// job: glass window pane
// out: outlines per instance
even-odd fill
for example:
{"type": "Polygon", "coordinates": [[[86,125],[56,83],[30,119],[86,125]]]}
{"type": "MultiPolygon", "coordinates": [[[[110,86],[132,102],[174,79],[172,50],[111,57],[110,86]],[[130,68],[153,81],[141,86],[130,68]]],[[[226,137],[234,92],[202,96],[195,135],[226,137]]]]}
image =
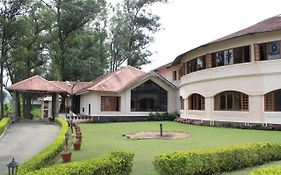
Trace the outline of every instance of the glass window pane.
{"type": "Polygon", "coordinates": [[[224,65],[228,65],[233,64],[233,50],[231,49],[227,49],[229,50],[225,50],[224,53],[224,65]]]}
{"type": "Polygon", "coordinates": [[[238,111],[241,110],[241,94],[239,93],[234,93],[234,110],[238,111]]]}
{"type": "Polygon", "coordinates": [[[224,64],[224,53],[222,50],[221,52],[217,52],[216,55],[216,62],[217,64],[215,65],[219,66],[223,66],[224,64]]]}
{"type": "Polygon", "coordinates": [[[222,94],[220,96],[220,109],[222,110],[226,110],[226,105],[225,96],[226,95],[222,94]]]}
{"type": "Polygon", "coordinates": [[[280,59],[280,43],[278,42],[271,42],[273,43],[268,43],[268,60],[276,59],[280,59]]]}
{"type": "Polygon", "coordinates": [[[148,80],[148,81],[140,85],[131,91],[131,111],[167,111],[167,92],[151,80],[148,80]]]}
{"type": "Polygon", "coordinates": [[[245,46],[244,49],[244,62],[250,62],[250,46],[245,46]]]}
{"type": "Polygon", "coordinates": [[[275,103],[274,107],[275,105],[275,111],[281,111],[281,90],[277,91],[275,93],[274,99],[275,103]]]}
{"type": "Polygon", "coordinates": [[[242,63],[243,61],[243,50],[240,46],[240,48],[235,48],[234,51],[234,63],[242,63]]]}
{"type": "Polygon", "coordinates": [[[260,60],[267,60],[267,44],[260,44],[259,46],[260,56],[260,60]]]}
{"type": "Polygon", "coordinates": [[[227,110],[233,110],[233,93],[228,93],[227,96],[227,110]]]}

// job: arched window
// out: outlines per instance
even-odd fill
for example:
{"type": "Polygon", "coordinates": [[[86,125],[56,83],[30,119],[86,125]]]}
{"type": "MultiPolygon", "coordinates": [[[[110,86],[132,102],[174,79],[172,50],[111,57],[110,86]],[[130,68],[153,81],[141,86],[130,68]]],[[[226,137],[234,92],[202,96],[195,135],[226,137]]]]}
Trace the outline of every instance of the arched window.
{"type": "Polygon", "coordinates": [[[148,81],[131,90],[131,111],[144,112],[160,111],[163,112],[167,111],[167,91],[149,79],[148,81]]]}
{"type": "Polygon", "coordinates": [[[214,106],[216,111],[248,111],[248,95],[240,92],[234,91],[227,91],[217,94],[214,98],[214,106]]]}
{"type": "Polygon", "coordinates": [[[274,91],[273,91],[266,94],[265,94],[264,98],[265,106],[265,111],[281,111],[281,89],[278,90],[274,91]]]}
{"type": "Polygon", "coordinates": [[[205,98],[202,96],[198,94],[191,94],[188,98],[188,102],[189,110],[205,110],[205,98]]]}

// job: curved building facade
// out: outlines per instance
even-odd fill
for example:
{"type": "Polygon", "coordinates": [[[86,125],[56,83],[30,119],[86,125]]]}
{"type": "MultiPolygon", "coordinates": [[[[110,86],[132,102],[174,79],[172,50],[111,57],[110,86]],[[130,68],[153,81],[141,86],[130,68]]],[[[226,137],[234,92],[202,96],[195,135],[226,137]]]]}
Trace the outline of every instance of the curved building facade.
{"type": "Polygon", "coordinates": [[[235,122],[252,123],[266,123],[281,124],[281,58],[280,54],[281,50],[281,16],[279,15],[263,21],[243,30],[196,48],[180,55],[174,60],[173,65],[180,67],[178,71],[179,79],[178,85],[181,117],[198,120],[235,122]]]}

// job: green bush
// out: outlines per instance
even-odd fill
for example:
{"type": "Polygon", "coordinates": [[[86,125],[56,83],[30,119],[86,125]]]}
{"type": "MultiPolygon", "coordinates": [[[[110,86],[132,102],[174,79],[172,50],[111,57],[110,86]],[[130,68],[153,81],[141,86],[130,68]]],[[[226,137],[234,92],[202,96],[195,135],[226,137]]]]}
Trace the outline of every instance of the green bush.
{"type": "Polygon", "coordinates": [[[207,174],[213,174],[226,171],[230,171],[247,167],[251,167],[257,165],[263,164],[267,162],[281,159],[281,145],[276,143],[256,143],[252,144],[248,144],[233,146],[219,148],[215,148],[185,152],[176,152],[167,154],[163,154],[156,157],[154,162],[155,169],[162,175],[181,175],[186,174],[190,175],[207,174]]]}
{"type": "Polygon", "coordinates": [[[148,117],[147,121],[174,121],[179,115],[179,113],[178,112],[170,113],[166,112],[162,113],[155,112],[157,113],[150,113],[149,118],[148,117]]]}
{"type": "Polygon", "coordinates": [[[61,126],[60,131],[60,132],[54,141],[46,148],[30,159],[23,163],[19,165],[18,175],[24,175],[28,172],[34,171],[44,167],[55,157],[59,154],[63,147],[65,143],[65,133],[67,132],[68,128],[68,124],[66,120],[59,118],[55,118],[55,122],[61,126]]]}
{"type": "Polygon", "coordinates": [[[256,169],[252,171],[250,175],[280,175],[281,173],[281,166],[274,165],[276,166],[269,166],[256,169]]]}
{"type": "Polygon", "coordinates": [[[4,131],[6,127],[7,127],[10,122],[10,118],[8,117],[4,117],[6,118],[2,118],[2,120],[0,122],[0,136],[4,131]]]}
{"type": "Polygon", "coordinates": [[[39,170],[32,172],[27,173],[26,175],[129,175],[132,170],[132,166],[133,166],[132,162],[133,158],[133,153],[118,151],[114,151],[106,156],[99,158],[86,160],[77,162],[73,162],[65,164],[62,164],[46,168],[43,168],[39,170]]]}

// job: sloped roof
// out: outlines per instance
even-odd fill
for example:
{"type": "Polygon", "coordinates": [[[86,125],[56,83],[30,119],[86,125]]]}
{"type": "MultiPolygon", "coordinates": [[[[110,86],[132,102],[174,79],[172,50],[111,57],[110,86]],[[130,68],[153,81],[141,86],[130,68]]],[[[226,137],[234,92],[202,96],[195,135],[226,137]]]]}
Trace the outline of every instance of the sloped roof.
{"type": "Polygon", "coordinates": [[[66,82],[56,81],[48,81],[51,83],[59,87],[64,90],[69,94],[74,94],[82,90],[83,89],[88,87],[92,85],[94,83],[90,82],[72,82],[64,81],[66,82]],[[72,88],[73,86],[73,90],[72,88]]]}
{"type": "Polygon", "coordinates": [[[260,22],[249,27],[239,31],[226,36],[209,43],[209,44],[212,43],[218,42],[234,38],[245,35],[258,33],[269,32],[279,30],[281,29],[281,14],[278,15],[270,18],[269,18],[260,22]]]}
{"type": "Polygon", "coordinates": [[[12,91],[19,91],[23,92],[27,91],[34,92],[55,92],[59,93],[66,92],[65,90],[55,85],[41,77],[37,75],[34,76],[29,78],[14,84],[8,87],[7,90],[12,91]]]}
{"type": "Polygon", "coordinates": [[[161,70],[170,68],[171,67],[173,62],[170,62],[166,64],[159,67],[153,70],[155,71],[156,71],[156,72],[161,70]]]}
{"type": "Polygon", "coordinates": [[[129,66],[128,66],[119,70],[105,75],[100,77],[90,83],[92,83],[92,85],[86,88],[79,92],[91,91],[95,91],[112,92],[119,92],[132,83],[136,80],[146,75],[147,73],[144,72],[139,69],[129,66]]]}
{"type": "Polygon", "coordinates": [[[195,48],[184,53],[176,57],[174,61],[173,60],[173,65],[179,64],[183,56],[188,53],[199,48],[204,47],[208,45],[220,42],[231,39],[247,35],[250,35],[258,33],[270,32],[274,31],[281,30],[281,14],[280,14],[273,17],[269,18],[251,26],[239,31],[223,37],[208,43],[195,48]]]}

